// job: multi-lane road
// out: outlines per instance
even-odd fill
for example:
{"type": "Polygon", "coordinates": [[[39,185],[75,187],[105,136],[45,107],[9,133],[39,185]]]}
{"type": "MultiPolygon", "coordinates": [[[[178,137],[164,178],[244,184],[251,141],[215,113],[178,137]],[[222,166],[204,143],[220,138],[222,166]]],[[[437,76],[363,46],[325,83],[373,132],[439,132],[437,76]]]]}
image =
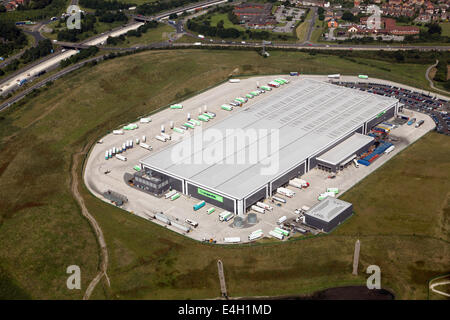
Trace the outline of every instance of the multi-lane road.
{"type": "MultiPolygon", "coordinates": [[[[268,48],[324,50],[367,50],[371,51],[384,50],[389,50],[393,51],[398,50],[450,50],[450,46],[429,46],[425,47],[421,46],[401,45],[386,46],[376,45],[352,45],[326,44],[314,44],[306,42],[310,39],[313,30],[316,13],[314,9],[307,36],[307,40],[303,43],[273,43],[264,47],[268,48]]],[[[132,16],[136,22],[122,26],[89,39],[77,44],[60,43],[67,48],[71,46],[83,46],[81,47],[101,45],[105,43],[108,37],[116,37],[138,28],[145,23],[145,21],[166,19],[172,14],[179,14],[185,11],[191,12],[198,8],[204,8],[227,2],[227,0],[215,0],[211,1],[206,1],[167,11],[157,15],[148,17],[139,15],[132,16]]],[[[19,86],[19,83],[25,79],[28,81],[33,79],[37,75],[43,72],[56,68],[62,60],[66,59],[78,52],[72,48],[67,50],[62,50],[35,62],[24,68],[12,75],[0,81],[0,94],[4,94],[13,90],[19,86]]],[[[209,39],[200,39],[204,42],[199,47],[245,47],[262,48],[263,44],[250,42],[244,43],[229,41],[209,39]]],[[[179,47],[177,48],[191,47],[193,43],[174,43],[168,41],[163,43],[144,45],[131,48],[114,48],[114,50],[129,50],[144,49],[150,47],[179,47]]],[[[177,23],[174,27],[178,34],[185,34],[182,23],[177,23]]],[[[33,36],[37,39],[36,35],[33,31],[33,36]]],[[[77,3],[77,0],[73,0],[72,3],[77,3]]]]}

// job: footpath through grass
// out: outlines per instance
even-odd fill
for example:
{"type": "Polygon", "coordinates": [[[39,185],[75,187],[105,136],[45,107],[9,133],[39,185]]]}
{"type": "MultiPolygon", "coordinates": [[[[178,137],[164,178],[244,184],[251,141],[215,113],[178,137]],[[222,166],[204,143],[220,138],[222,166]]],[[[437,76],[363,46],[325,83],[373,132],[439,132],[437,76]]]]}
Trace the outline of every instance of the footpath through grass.
{"type": "MultiPolygon", "coordinates": [[[[32,100],[25,100],[0,114],[0,190],[8,190],[0,194],[0,287],[11,298],[50,298],[79,299],[98,268],[98,248],[93,232],[81,214],[70,192],[70,175],[71,155],[116,126],[219,82],[234,72],[238,74],[277,74],[297,70],[307,73],[330,73],[355,74],[362,69],[369,75],[414,85],[420,78],[406,77],[409,68],[427,68],[419,65],[401,65],[391,72],[368,65],[362,65],[334,56],[314,55],[298,52],[274,52],[266,59],[251,51],[213,50],[176,50],[172,51],[149,51],[108,61],[93,67],[83,68],[56,82],[32,100]],[[68,290],[66,268],[71,264],[80,265],[82,273],[82,292],[68,290]]],[[[450,176],[449,162],[450,148],[448,137],[431,133],[346,194],[345,199],[354,203],[356,215],[329,236],[284,243],[269,241],[267,245],[225,247],[204,245],[134,216],[97,199],[84,188],[82,192],[88,208],[98,221],[104,232],[110,256],[109,274],[112,290],[99,286],[92,298],[211,298],[219,295],[216,261],[220,258],[224,263],[228,286],[231,296],[298,294],[345,284],[365,284],[365,267],[375,263],[381,267],[383,287],[392,288],[399,298],[426,298],[426,280],[447,271],[449,263],[448,222],[448,195],[450,176]],[[356,238],[362,241],[360,277],[351,276],[352,251],[356,238]],[[422,201],[416,210],[411,210],[409,201],[415,196],[422,201]]]]}

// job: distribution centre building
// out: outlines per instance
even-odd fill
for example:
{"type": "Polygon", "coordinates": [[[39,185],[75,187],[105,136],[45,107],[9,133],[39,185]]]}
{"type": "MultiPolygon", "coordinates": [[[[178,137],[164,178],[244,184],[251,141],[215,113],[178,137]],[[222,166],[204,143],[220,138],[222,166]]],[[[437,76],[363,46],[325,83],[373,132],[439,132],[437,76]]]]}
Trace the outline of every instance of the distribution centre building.
{"type": "Polygon", "coordinates": [[[147,174],[168,182],[167,186],[198,199],[203,200],[213,205],[241,215],[254,203],[273,194],[277,188],[286,184],[291,179],[302,175],[318,165],[325,166],[332,160],[336,167],[369,144],[369,137],[363,136],[376,125],[394,116],[399,108],[398,100],[315,80],[303,79],[277,88],[238,110],[234,110],[229,116],[209,127],[200,134],[196,133],[141,160],[141,167],[147,174]],[[264,144],[268,150],[267,155],[252,162],[250,158],[260,151],[264,144]],[[228,148],[230,141],[240,140],[232,148],[228,148]],[[222,147],[222,152],[218,152],[218,147],[222,147]],[[208,158],[212,153],[216,156],[208,158]],[[243,157],[247,160],[239,162],[243,157]]]}

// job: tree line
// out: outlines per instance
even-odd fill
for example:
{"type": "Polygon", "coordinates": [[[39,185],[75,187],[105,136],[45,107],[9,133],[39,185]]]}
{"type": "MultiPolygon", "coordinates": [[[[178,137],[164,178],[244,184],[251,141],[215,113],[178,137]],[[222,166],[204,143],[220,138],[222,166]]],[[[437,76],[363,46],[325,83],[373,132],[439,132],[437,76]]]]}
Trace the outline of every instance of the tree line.
{"type": "Polygon", "coordinates": [[[73,55],[70,57],[61,61],[60,64],[60,68],[64,68],[72,64],[74,64],[89,57],[93,56],[98,53],[99,49],[99,48],[95,46],[92,46],[86,49],[81,49],[78,54],[73,55]]]}
{"type": "Polygon", "coordinates": [[[127,9],[130,7],[132,7],[136,5],[134,3],[130,3],[120,2],[116,0],[109,1],[103,0],[80,0],[79,2],[82,7],[93,9],[108,10],[116,10],[127,9]]]}
{"type": "Polygon", "coordinates": [[[16,49],[20,49],[27,45],[28,41],[23,31],[16,27],[14,23],[8,22],[0,21],[0,56],[7,56],[12,53],[16,49]]]}
{"type": "Polygon", "coordinates": [[[147,3],[142,4],[137,7],[136,12],[139,14],[146,15],[150,15],[161,12],[162,11],[171,9],[184,6],[193,3],[198,2],[203,0],[170,0],[168,1],[158,1],[147,3]]]}
{"type": "Polygon", "coordinates": [[[35,61],[50,54],[53,50],[53,45],[49,39],[39,41],[38,46],[27,49],[18,59],[15,59],[8,64],[4,69],[0,69],[0,76],[4,75],[5,73],[14,71],[18,69],[21,64],[27,64],[31,62],[35,61]]]}

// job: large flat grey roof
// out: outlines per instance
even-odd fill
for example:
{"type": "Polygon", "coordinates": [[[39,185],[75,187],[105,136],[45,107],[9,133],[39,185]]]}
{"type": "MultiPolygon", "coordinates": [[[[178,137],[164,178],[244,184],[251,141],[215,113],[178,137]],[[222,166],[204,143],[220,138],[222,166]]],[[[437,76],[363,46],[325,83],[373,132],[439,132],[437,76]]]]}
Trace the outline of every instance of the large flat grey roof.
{"type": "Polygon", "coordinates": [[[315,205],[306,212],[305,214],[316,218],[326,222],[329,222],[337,216],[346,209],[352,205],[351,203],[338,199],[328,196],[320,202],[315,205]]]}
{"type": "Polygon", "coordinates": [[[193,142],[201,136],[195,133],[189,137],[141,160],[143,165],[176,177],[182,178],[196,184],[237,199],[241,199],[259,189],[282,174],[326,147],[345,137],[378,114],[389,109],[398,100],[315,80],[303,79],[282,86],[266,93],[255,102],[249,101],[242,109],[236,108],[223,121],[213,120],[215,124],[204,131],[202,136],[214,136],[216,132],[221,134],[222,138],[203,141],[201,148],[193,142]],[[276,130],[260,134],[256,140],[247,139],[244,144],[231,149],[226,148],[218,161],[198,161],[199,157],[213,153],[221,143],[229,142],[230,138],[243,136],[242,132],[230,132],[229,129],[258,130],[263,129],[276,130]],[[266,158],[256,162],[237,163],[232,160],[239,156],[253,154],[256,147],[266,139],[271,142],[279,133],[279,152],[271,152],[266,158]],[[274,173],[262,174],[260,170],[268,166],[262,160],[276,159],[278,155],[278,166],[274,173]],[[180,152],[183,146],[191,146],[191,150],[180,152]]]}
{"type": "Polygon", "coordinates": [[[317,158],[319,160],[333,165],[337,165],[352,156],[356,151],[372,142],[374,139],[373,137],[357,133],[355,133],[344,141],[317,158]]]}

